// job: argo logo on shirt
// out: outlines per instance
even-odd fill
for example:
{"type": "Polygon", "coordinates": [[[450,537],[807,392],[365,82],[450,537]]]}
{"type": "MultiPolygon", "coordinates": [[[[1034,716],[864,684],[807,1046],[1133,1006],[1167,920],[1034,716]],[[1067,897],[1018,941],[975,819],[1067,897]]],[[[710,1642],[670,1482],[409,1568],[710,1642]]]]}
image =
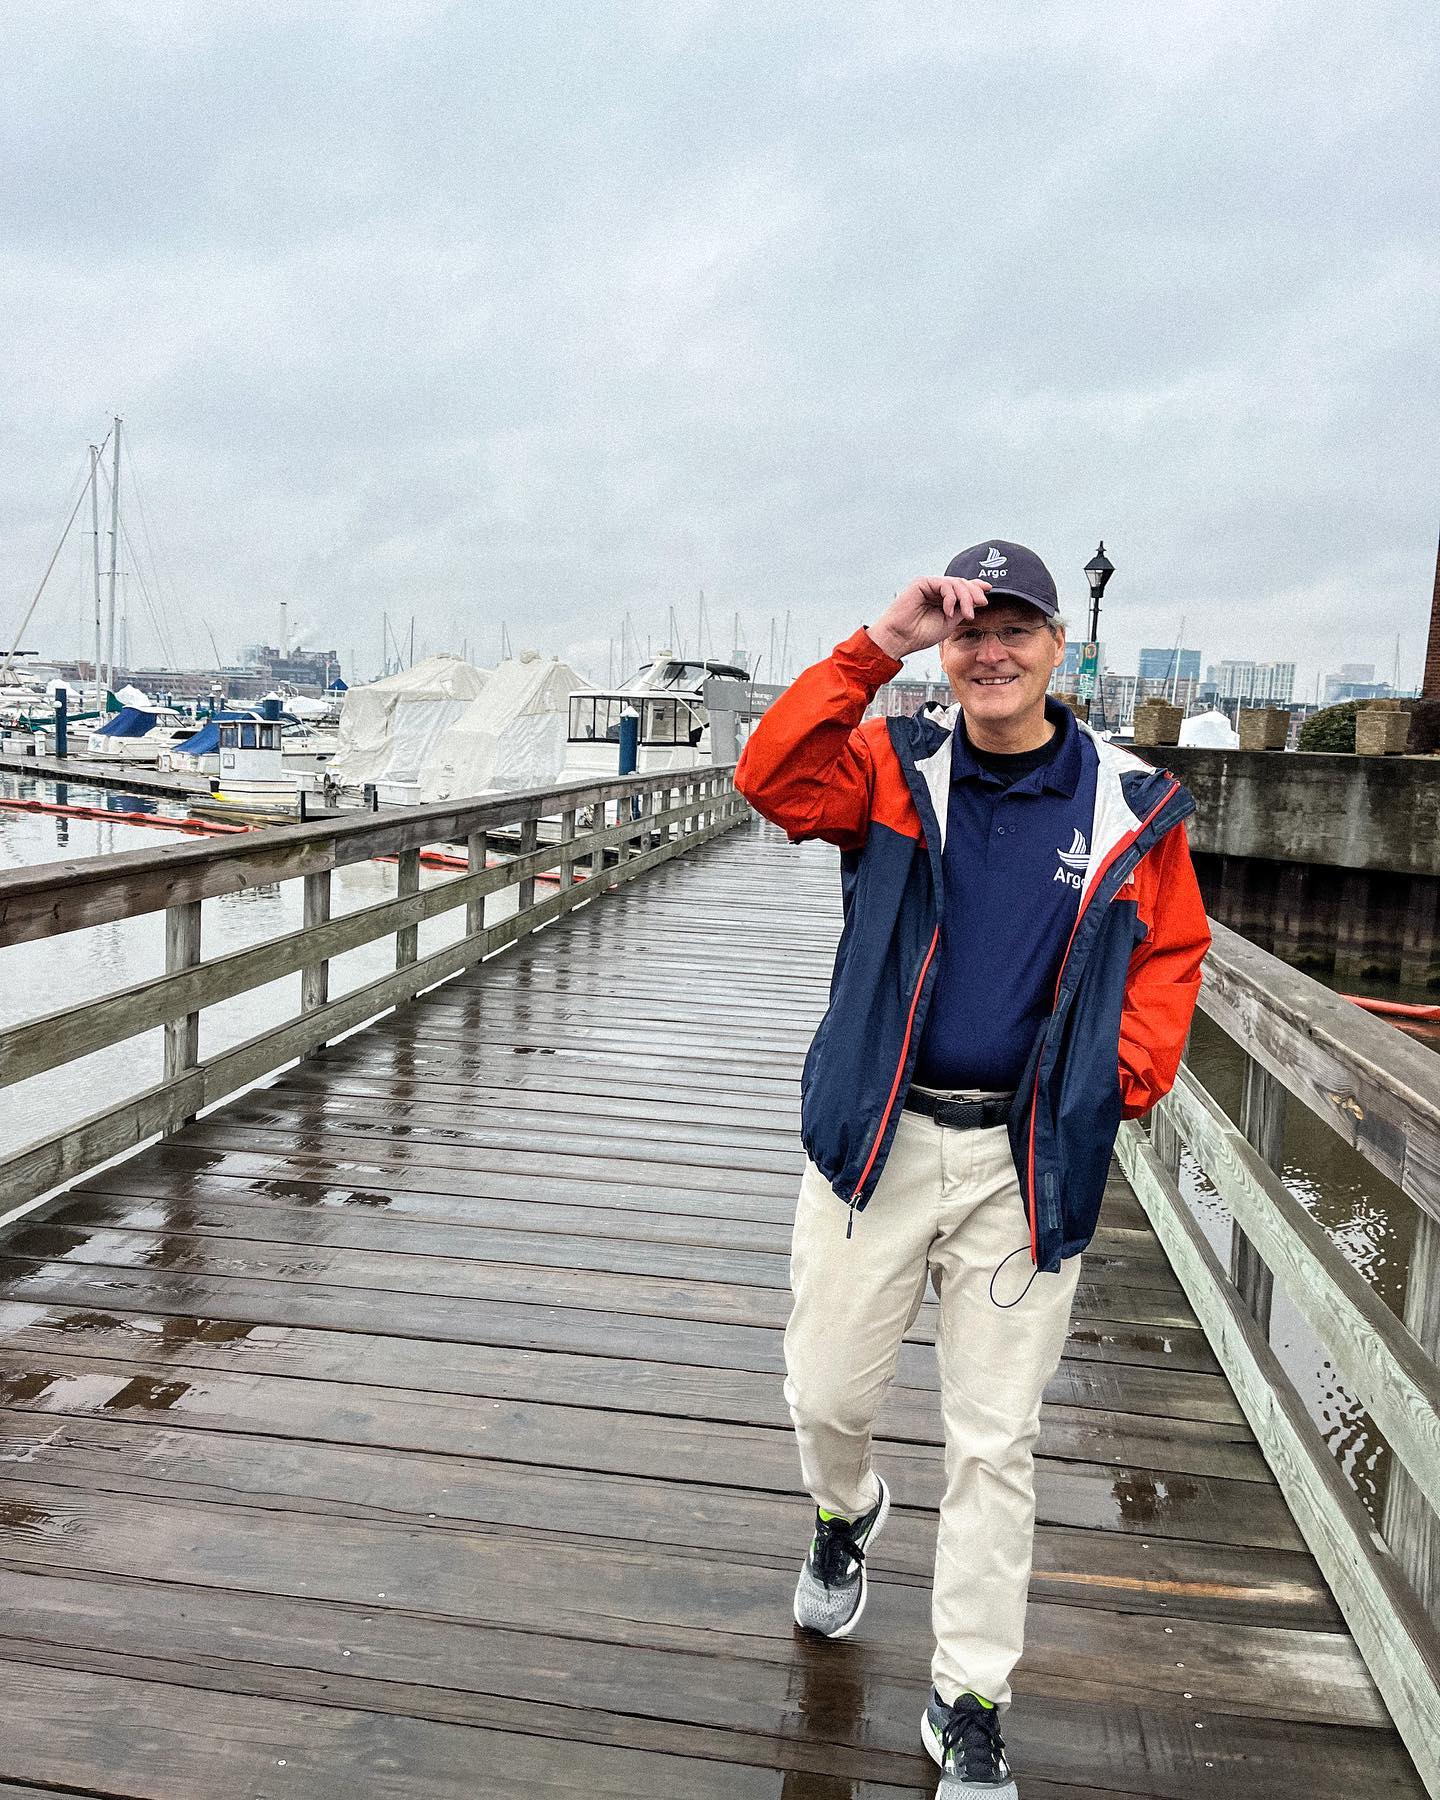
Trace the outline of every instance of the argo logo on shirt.
{"type": "Polygon", "coordinates": [[[1054,882],[1062,882],[1078,890],[1083,886],[1083,879],[1089,863],[1089,853],[1084,835],[1075,827],[1071,845],[1068,850],[1057,849],[1059,864],[1053,877],[1054,882]]]}

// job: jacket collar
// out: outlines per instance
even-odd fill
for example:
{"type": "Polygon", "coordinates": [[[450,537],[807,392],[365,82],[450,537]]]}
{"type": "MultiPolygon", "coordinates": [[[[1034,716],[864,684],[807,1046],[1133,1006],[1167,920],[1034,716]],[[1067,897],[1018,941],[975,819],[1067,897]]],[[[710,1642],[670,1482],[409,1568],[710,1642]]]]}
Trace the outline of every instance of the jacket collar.
{"type": "MultiPolygon", "coordinates": [[[[1052,760],[1040,770],[1040,785],[1044,790],[1073,798],[1079,785],[1083,768],[1083,751],[1077,720],[1068,707],[1048,698],[1045,703],[1045,716],[1054,725],[1058,743],[1052,760]]],[[[950,709],[958,715],[953,731],[951,782],[971,777],[983,780],[988,773],[975,758],[961,710],[957,707],[950,709]]]]}
{"type": "MultiPolygon", "coordinates": [[[[1105,740],[1051,697],[1046,698],[1046,713],[1065,729],[1057,714],[1065,712],[1077,757],[1091,746],[1098,760],[1095,808],[1090,838],[1091,854],[1087,890],[1109,854],[1124,838],[1137,831],[1172,787],[1184,797],[1179,807],[1167,806],[1155,822],[1162,832],[1193,809],[1193,802],[1166,772],[1155,768],[1130,751],[1105,740]]],[[[961,708],[956,703],[948,708],[890,720],[890,737],[912,790],[927,835],[935,850],[942,853],[947,829],[952,760],[961,708]]],[[[939,878],[939,854],[935,858],[937,882],[939,878]]]]}

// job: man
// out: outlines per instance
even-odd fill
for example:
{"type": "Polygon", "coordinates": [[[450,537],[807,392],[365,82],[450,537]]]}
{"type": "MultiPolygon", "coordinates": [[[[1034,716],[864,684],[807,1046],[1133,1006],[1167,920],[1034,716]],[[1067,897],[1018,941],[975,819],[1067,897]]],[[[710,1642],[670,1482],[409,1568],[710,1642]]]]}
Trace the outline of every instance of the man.
{"type": "Polygon", "coordinates": [[[1082,1254],[1095,1228],[1119,1120],[1144,1114],[1173,1084],[1210,939],[1182,825],[1194,803],[1176,780],[1098,738],[1045,693],[1066,646],[1052,577],[1033,551],[995,538],[959,554],[941,577],[916,580],[879,617],[806,672],[768,709],[745,748],[735,780],[752,805],[798,840],[819,836],[841,848],[844,919],[828,1007],[804,1066],[801,1131],[808,1159],[794,1229],[786,1391],[817,1521],[794,1599],[798,1625],[836,1639],[854,1631],[867,1600],[866,1553],[888,1515],[889,1488],[870,1463],[873,1421],[929,1282],[938,1294],[937,1345],[947,1455],[932,1604],[935,1649],[922,1740],[943,1771],[938,1800],[977,1794],[1016,1800],[998,1723],[1021,1646],[1034,1531],[1033,1451],[1042,1394],[1062,1352],[1082,1254]],[[936,716],[859,721],[878,688],[899,673],[905,656],[937,646],[956,705],[936,716]]]}

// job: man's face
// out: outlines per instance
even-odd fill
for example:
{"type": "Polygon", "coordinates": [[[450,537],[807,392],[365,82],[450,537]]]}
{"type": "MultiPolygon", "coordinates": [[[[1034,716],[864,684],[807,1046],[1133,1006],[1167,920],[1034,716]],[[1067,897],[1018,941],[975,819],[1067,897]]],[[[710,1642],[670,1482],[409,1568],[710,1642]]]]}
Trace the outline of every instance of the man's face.
{"type": "Polygon", "coordinates": [[[940,662],[953,694],[967,714],[979,722],[1007,724],[1041,708],[1052,672],[1064,659],[1065,634],[1063,626],[1051,632],[1039,610],[1020,601],[1001,598],[979,609],[975,623],[939,645],[940,662]],[[965,642],[965,632],[985,634],[976,645],[965,642]]]}

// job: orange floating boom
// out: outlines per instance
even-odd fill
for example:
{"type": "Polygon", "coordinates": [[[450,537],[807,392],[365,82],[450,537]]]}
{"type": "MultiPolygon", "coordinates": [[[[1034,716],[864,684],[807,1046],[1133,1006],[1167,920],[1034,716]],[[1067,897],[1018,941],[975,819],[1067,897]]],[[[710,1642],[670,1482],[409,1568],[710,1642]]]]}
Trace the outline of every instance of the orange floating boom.
{"type": "Polygon", "coordinates": [[[228,822],[210,822],[189,817],[175,818],[154,814],[116,810],[76,804],[62,804],[31,799],[0,798],[0,809],[100,820],[196,834],[213,834],[222,835],[248,831],[251,827],[228,822]]]}
{"type": "Polygon", "coordinates": [[[1440,1004],[1407,1003],[1342,993],[1341,997],[1372,1013],[1411,1020],[1440,1022],[1440,1004]]]}

